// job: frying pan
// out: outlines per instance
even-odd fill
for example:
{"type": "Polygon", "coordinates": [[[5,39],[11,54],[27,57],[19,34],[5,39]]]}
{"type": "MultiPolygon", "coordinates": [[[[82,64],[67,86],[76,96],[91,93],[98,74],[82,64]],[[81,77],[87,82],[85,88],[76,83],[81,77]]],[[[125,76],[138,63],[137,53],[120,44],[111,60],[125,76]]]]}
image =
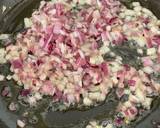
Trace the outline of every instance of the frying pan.
{"type": "MultiPolygon", "coordinates": [[[[57,104],[51,105],[55,107],[49,107],[45,105],[50,103],[50,99],[48,98],[39,103],[38,108],[29,108],[25,106],[20,106],[19,110],[15,112],[10,112],[8,109],[8,105],[12,102],[17,102],[17,95],[22,87],[14,86],[17,84],[13,81],[4,81],[0,83],[0,91],[4,90],[4,86],[9,87],[12,93],[12,98],[5,98],[0,95],[0,128],[16,128],[16,119],[23,119],[29,121],[22,116],[23,112],[30,111],[31,113],[30,119],[34,114],[39,118],[38,123],[30,125],[27,125],[27,128],[84,128],[89,121],[89,120],[96,119],[103,120],[104,118],[108,119],[114,114],[114,110],[118,103],[117,99],[114,96],[114,91],[111,92],[105,102],[99,105],[100,106],[93,107],[89,109],[78,110],[73,107],[68,110],[69,111],[64,112],[56,111],[46,112],[46,110],[55,109],[57,104]]],[[[40,0],[0,0],[0,33],[9,33],[15,35],[17,32],[24,31],[23,26],[24,26],[23,22],[23,18],[30,17],[32,12],[39,6],[40,0]]],[[[153,128],[155,127],[152,122],[156,121],[160,123],[160,99],[158,96],[153,102],[152,106],[150,111],[145,112],[142,117],[139,118],[129,126],[126,127],[135,128],[153,128]]],[[[148,8],[160,19],[160,0],[139,0],[144,7],[148,8]]],[[[9,73],[9,64],[5,65],[0,65],[0,73],[5,75],[9,73]]],[[[129,7],[129,3],[135,0],[121,0],[125,5],[129,7]]]]}

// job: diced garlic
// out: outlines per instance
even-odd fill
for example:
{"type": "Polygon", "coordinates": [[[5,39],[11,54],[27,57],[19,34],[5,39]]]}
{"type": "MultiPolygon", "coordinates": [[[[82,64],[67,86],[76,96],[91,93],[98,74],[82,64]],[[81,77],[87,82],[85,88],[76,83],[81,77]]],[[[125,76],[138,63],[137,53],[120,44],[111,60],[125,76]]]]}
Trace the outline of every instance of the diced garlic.
{"type": "Polygon", "coordinates": [[[117,62],[120,64],[122,63],[122,57],[118,56],[117,56],[115,60],[117,62]]]}
{"type": "Polygon", "coordinates": [[[93,127],[94,125],[94,128],[96,127],[97,123],[96,121],[91,121],[90,123],[93,127]]]}
{"type": "Polygon", "coordinates": [[[149,15],[153,15],[153,14],[150,10],[146,8],[142,8],[142,12],[143,12],[149,15]]]}
{"type": "Polygon", "coordinates": [[[160,26],[160,20],[157,20],[156,23],[157,26],[160,26]]]}
{"type": "Polygon", "coordinates": [[[0,64],[2,64],[6,63],[6,61],[5,56],[6,52],[4,48],[0,48],[0,64]]]}
{"type": "Polygon", "coordinates": [[[9,54],[11,57],[12,59],[13,57],[18,59],[19,58],[19,54],[18,51],[13,51],[9,54]]]}
{"type": "Polygon", "coordinates": [[[138,103],[139,100],[138,99],[135,95],[130,94],[129,97],[129,101],[133,102],[138,103]]]}
{"type": "Polygon", "coordinates": [[[100,95],[97,100],[100,101],[104,101],[106,97],[106,95],[104,94],[100,94],[100,95]]]}
{"type": "Polygon", "coordinates": [[[131,4],[135,7],[141,6],[139,2],[134,2],[131,4]]]}
{"type": "Polygon", "coordinates": [[[147,24],[147,27],[150,28],[154,27],[154,24],[151,22],[147,24]]]}
{"type": "Polygon", "coordinates": [[[100,96],[100,92],[96,92],[92,93],[89,93],[89,98],[92,100],[98,100],[98,99],[100,96]]]}
{"type": "Polygon", "coordinates": [[[45,80],[46,78],[46,74],[44,73],[39,76],[40,80],[45,80]]]}
{"type": "Polygon", "coordinates": [[[150,48],[148,49],[147,50],[147,55],[151,56],[149,55],[155,55],[156,53],[156,48],[150,48]]]}
{"type": "Polygon", "coordinates": [[[11,74],[10,76],[9,74],[6,78],[7,80],[11,80],[12,78],[11,74]]]}
{"type": "Polygon", "coordinates": [[[90,63],[93,64],[100,64],[104,61],[103,57],[99,55],[100,56],[94,56],[90,58],[90,63]]]}
{"type": "Polygon", "coordinates": [[[103,54],[108,53],[110,50],[108,47],[103,45],[100,49],[100,53],[103,54]]]}
{"type": "Polygon", "coordinates": [[[157,54],[155,54],[149,57],[153,60],[157,58],[157,54]]]}
{"type": "Polygon", "coordinates": [[[154,33],[157,33],[159,29],[158,28],[154,26],[155,27],[151,27],[151,31],[154,33]]]}
{"type": "Polygon", "coordinates": [[[25,125],[24,121],[20,120],[17,120],[17,124],[20,128],[24,128],[26,124],[25,125]]]}
{"type": "Polygon", "coordinates": [[[40,93],[36,92],[34,96],[37,100],[38,100],[42,99],[42,95],[40,93]]]}
{"type": "Polygon", "coordinates": [[[91,106],[92,105],[92,101],[87,97],[86,96],[83,100],[84,105],[89,106],[91,106]]]}
{"type": "Polygon", "coordinates": [[[12,78],[16,81],[20,80],[19,79],[17,75],[15,73],[12,78]]]}
{"type": "Polygon", "coordinates": [[[123,12],[127,9],[126,6],[123,6],[121,9],[122,13],[123,12]]]}
{"type": "Polygon", "coordinates": [[[6,59],[0,59],[0,64],[3,64],[7,62],[6,59]]]}
{"type": "Polygon", "coordinates": [[[125,108],[126,106],[127,108],[132,106],[131,102],[127,101],[124,103],[125,108]]]}
{"type": "Polygon", "coordinates": [[[142,104],[146,109],[150,109],[150,105],[151,105],[153,99],[151,98],[145,98],[144,102],[142,102],[142,104]]]}
{"type": "Polygon", "coordinates": [[[36,103],[36,98],[32,96],[33,97],[28,97],[28,101],[31,106],[34,106],[36,103]]]}
{"type": "Polygon", "coordinates": [[[0,81],[2,81],[6,78],[5,77],[4,75],[0,75],[0,81]]]}
{"type": "Polygon", "coordinates": [[[86,128],[94,128],[90,125],[87,125],[86,128]]]}
{"type": "Polygon", "coordinates": [[[119,14],[120,18],[125,18],[125,13],[120,12],[122,13],[119,14]]]}
{"type": "Polygon", "coordinates": [[[6,53],[5,49],[4,48],[0,48],[0,56],[4,56],[6,53]]]}
{"type": "Polygon", "coordinates": [[[90,5],[92,4],[92,0],[86,0],[86,3],[90,5]]]}
{"type": "Polygon", "coordinates": [[[135,92],[135,95],[139,101],[140,102],[144,102],[145,98],[144,94],[145,95],[138,87],[135,92]]]}
{"type": "MultiPolygon", "coordinates": [[[[92,0],[78,0],[78,1],[80,5],[89,4],[93,3],[90,1],[92,0]]],[[[77,1],[77,0],[73,0],[76,1],[77,1]]],[[[76,3],[77,3],[78,2],[76,2],[76,3]]]]}
{"type": "Polygon", "coordinates": [[[160,30],[158,30],[157,33],[157,35],[160,35],[160,30]]]}
{"type": "Polygon", "coordinates": [[[129,89],[125,89],[124,92],[126,94],[130,94],[131,91],[129,89]]]}
{"type": "Polygon", "coordinates": [[[0,34],[0,40],[5,40],[9,38],[11,36],[8,34],[0,34]]]}
{"type": "Polygon", "coordinates": [[[31,19],[27,18],[24,18],[24,24],[26,28],[28,28],[32,26],[32,22],[31,19]]]}
{"type": "Polygon", "coordinates": [[[4,13],[7,8],[6,6],[2,6],[2,13],[4,13]]]}
{"type": "Polygon", "coordinates": [[[27,84],[24,84],[24,89],[29,89],[31,87],[27,84]]]}
{"type": "Polygon", "coordinates": [[[111,31],[112,28],[109,24],[106,28],[107,31],[111,31]]]}
{"type": "Polygon", "coordinates": [[[122,61],[123,60],[121,56],[118,56],[115,58],[122,61]]]}
{"type": "Polygon", "coordinates": [[[100,18],[100,14],[99,10],[95,10],[93,13],[93,17],[97,19],[100,18]]]}
{"type": "Polygon", "coordinates": [[[134,16],[135,15],[135,11],[127,9],[125,12],[125,15],[128,16],[134,16]]]}
{"type": "Polygon", "coordinates": [[[115,53],[114,52],[110,52],[110,54],[113,58],[115,55],[115,53]]]}
{"type": "Polygon", "coordinates": [[[122,28],[124,30],[122,31],[127,31],[128,29],[128,27],[125,23],[122,28]]]}
{"type": "Polygon", "coordinates": [[[112,79],[112,81],[115,85],[118,84],[118,80],[116,76],[114,76],[110,79],[112,79]]]}
{"type": "Polygon", "coordinates": [[[132,37],[133,41],[134,39],[140,47],[144,47],[145,46],[147,41],[146,40],[144,37],[132,37]]]}
{"type": "Polygon", "coordinates": [[[143,54],[143,50],[141,49],[137,49],[137,53],[138,53],[142,55],[143,54]]]}
{"type": "Polygon", "coordinates": [[[63,91],[65,88],[65,83],[62,84],[62,83],[58,85],[58,89],[61,91],[63,91]]]}
{"type": "Polygon", "coordinates": [[[137,12],[137,14],[136,12],[137,16],[142,16],[142,12],[137,12]]]}
{"type": "Polygon", "coordinates": [[[115,62],[112,62],[110,66],[110,67],[112,71],[112,72],[116,72],[122,69],[122,67],[119,63],[115,62]]]}
{"type": "Polygon", "coordinates": [[[90,88],[91,93],[92,92],[95,92],[100,90],[100,87],[98,86],[94,86],[90,88]]]}
{"type": "Polygon", "coordinates": [[[20,86],[22,86],[22,82],[20,81],[21,80],[17,81],[17,84],[20,86]]]}
{"type": "Polygon", "coordinates": [[[148,74],[150,74],[154,72],[152,68],[148,66],[147,66],[143,68],[143,71],[148,74]]]}
{"type": "Polygon", "coordinates": [[[9,54],[7,54],[5,57],[6,60],[9,60],[13,57],[9,54]]]}
{"type": "Polygon", "coordinates": [[[149,17],[147,14],[143,14],[144,19],[145,18],[149,18],[149,17]]]}
{"type": "Polygon", "coordinates": [[[130,16],[126,16],[125,19],[126,22],[128,22],[132,20],[132,17],[130,16]]]}
{"type": "Polygon", "coordinates": [[[141,6],[138,6],[134,7],[134,9],[136,12],[140,12],[142,9],[142,7],[141,6]]]}

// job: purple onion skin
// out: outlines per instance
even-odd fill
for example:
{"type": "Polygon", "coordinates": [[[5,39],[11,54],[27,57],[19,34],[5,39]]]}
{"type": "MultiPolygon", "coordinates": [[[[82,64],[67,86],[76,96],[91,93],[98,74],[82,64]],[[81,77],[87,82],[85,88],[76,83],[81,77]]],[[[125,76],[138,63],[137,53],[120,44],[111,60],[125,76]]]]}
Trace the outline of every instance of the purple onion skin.
{"type": "Polygon", "coordinates": [[[28,89],[23,89],[22,91],[21,89],[20,95],[24,97],[28,96],[30,94],[30,90],[28,89]]]}

